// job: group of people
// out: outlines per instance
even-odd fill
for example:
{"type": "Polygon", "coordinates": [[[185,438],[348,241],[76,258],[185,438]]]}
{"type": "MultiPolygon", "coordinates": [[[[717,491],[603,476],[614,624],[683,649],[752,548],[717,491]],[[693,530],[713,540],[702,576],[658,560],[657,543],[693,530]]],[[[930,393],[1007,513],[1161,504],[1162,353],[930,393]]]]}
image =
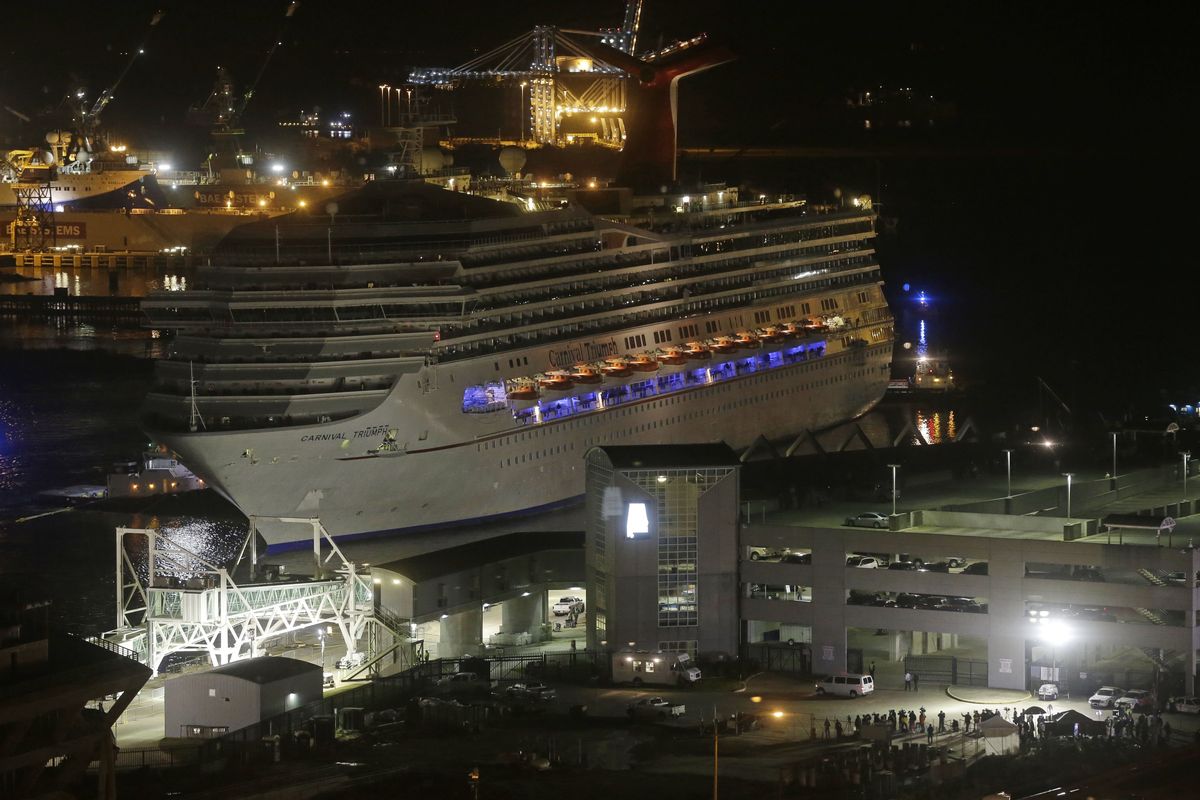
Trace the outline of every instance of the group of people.
{"type": "Polygon", "coordinates": [[[1132,738],[1137,740],[1144,746],[1152,745],[1161,746],[1168,744],[1173,731],[1169,721],[1164,721],[1159,714],[1148,715],[1142,714],[1135,719],[1131,712],[1120,707],[1115,713],[1106,719],[1106,734],[1108,738],[1132,738]]]}

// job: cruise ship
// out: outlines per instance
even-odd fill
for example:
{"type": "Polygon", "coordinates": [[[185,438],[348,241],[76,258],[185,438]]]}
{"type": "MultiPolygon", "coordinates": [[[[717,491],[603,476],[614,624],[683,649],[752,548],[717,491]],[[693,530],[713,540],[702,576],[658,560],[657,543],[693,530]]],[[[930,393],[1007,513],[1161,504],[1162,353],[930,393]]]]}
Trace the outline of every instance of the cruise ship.
{"type": "Polygon", "coordinates": [[[280,518],[318,518],[334,537],[345,539],[488,520],[581,502],[584,487],[583,453],[592,445],[724,441],[737,450],[823,428],[863,415],[883,397],[890,377],[894,332],[873,245],[875,214],[859,207],[819,214],[794,198],[740,202],[733,188],[653,197],[659,208],[642,216],[594,215],[575,202],[502,202],[413,182],[371,187],[360,205],[345,201],[337,218],[298,214],[236,229],[198,273],[191,291],[153,294],[142,304],[149,326],[177,332],[169,357],[161,360],[143,413],[146,431],[246,514],[274,549],[311,541],[311,529],[280,518]]]}

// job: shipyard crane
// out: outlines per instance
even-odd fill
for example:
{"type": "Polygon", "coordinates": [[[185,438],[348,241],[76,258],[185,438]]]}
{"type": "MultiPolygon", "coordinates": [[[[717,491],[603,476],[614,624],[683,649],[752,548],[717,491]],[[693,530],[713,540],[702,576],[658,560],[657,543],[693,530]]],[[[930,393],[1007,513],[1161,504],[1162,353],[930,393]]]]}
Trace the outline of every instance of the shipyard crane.
{"type": "Polygon", "coordinates": [[[80,152],[88,154],[97,152],[100,146],[98,129],[101,115],[114,98],[116,91],[140,55],[144,54],[149,38],[163,17],[165,12],[160,10],[154,13],[150,21],[148,29],[141,43],[131,51],[130,55],[123,68],[110,86],[103,90],[93,103],[89,104],[86,98],[86,90],[82,87],[76,87],[67,95],[67,102],[71,110],[75,135],[67,152],[66,161],[88,161],[87,155],[80,158],[80,152]]]}
{"type": "MultiPolygon", "coordinates": [[[[243,117],[275,53],[282,44],[287,27],[299,4],[298,0],[290,0],[286,8],[282,24],[267,50],[255,76],[240,96],[235,97],[232,80],[227,70],[218,65],[218,77],[213,89],[205,103],[197,109],[193,108],[189,114],[211,115],[213,127],[211,132],[216,142],[218,150],[241,155],[240,138],[245,132],[241,125],[243,117]]],[[[210,162],[215,153],[209,155],[210,162]]]]}
{"type": "Polygon", "coordinates": [[[628,0],[622,28],[585,31],[539,26],[465,63],[453,68],[415,68],[410,73],[408,83],[451,89],[467,82],[486,82],[504,86],[520,85],[522,92],[521,114],[529,113],[532,138],[536,143],[555,144],[587,137],[612,146],[621,146],[626,136],[623,118],[626,104],[624,69],[597,57],[572,36],[596,37],[617,52],[632,54],[635,48],[643,0],[628,0]],[[563,132],[563,121],[576,115],[583,121],[574,133],[563,132]],[[528,107],[524,101],[526,87],[528,91],[528,107]]]}

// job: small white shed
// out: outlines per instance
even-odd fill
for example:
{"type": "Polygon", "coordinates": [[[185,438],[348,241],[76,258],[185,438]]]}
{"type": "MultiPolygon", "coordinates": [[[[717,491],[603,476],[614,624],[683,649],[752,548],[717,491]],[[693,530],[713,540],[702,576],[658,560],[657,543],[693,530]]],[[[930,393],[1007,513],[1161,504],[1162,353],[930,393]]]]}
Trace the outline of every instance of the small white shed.
{"type": "Polygon", "coordinates": [[[206,672],[186,675],[167,681],[164,686],[164,735],[168,737],[209,738],[249,726],[288,710],[319,700],[323,696],[322,673],[320,666],[296,659],[266,656],[233,662],[206,672]]]}

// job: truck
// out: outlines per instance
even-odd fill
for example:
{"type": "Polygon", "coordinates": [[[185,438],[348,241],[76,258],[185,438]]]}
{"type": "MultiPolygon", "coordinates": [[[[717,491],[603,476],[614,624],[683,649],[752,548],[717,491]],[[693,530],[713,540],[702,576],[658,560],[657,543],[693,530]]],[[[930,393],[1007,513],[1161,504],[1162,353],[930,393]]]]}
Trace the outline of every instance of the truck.
{"type": "Polygon", "coordinates": [[[631,683],[637,687],[644,684],[661,685],[693,685],[701,679],[701,670],[696,666],[687,653],[652,652],[641,650],[625,650],[613,654],[612,667],[612,678],[614,683],[631,683]]]}
{"type": "Polygon", "coordinates": [[[635,720],[642,719],[659,719],[676,718],[682,716],[686,713],[686,706],[682,704],[674,705],[660,696],[654,696],[641,699],[627,706],[627,713],[630,718],[635,720]]]}

